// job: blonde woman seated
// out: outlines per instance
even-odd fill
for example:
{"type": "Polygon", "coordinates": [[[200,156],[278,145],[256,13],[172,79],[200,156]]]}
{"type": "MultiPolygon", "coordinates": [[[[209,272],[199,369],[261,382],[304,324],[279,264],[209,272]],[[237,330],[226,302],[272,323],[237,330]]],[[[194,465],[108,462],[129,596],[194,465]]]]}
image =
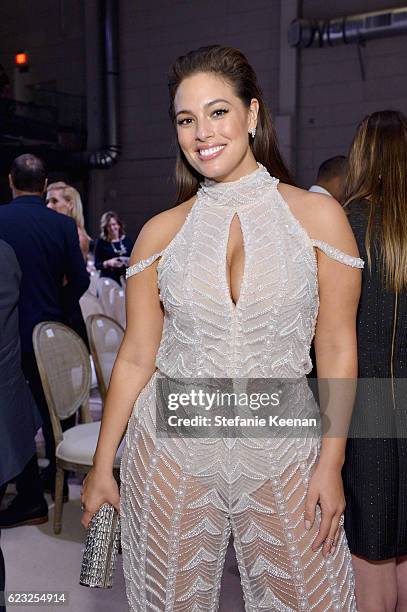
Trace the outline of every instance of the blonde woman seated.
{"type": "Polygon", "coordinates": [[[84,224],[83,206],[79,192],[75,188],[61,181],[52,183],[48,186],[46,200],[48,207],[60,213],[64,214],[73,218],[77,225],[80,247],[85,261],[87,261],[89,250],[89,246],[90,238],[86,231],[84,224]]]}

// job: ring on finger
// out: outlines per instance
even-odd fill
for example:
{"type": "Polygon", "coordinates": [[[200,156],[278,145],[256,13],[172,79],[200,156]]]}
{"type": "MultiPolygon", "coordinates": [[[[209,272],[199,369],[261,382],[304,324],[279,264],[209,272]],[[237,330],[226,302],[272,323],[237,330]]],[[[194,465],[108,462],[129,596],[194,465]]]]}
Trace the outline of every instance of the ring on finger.
{"type": "Polygon", "coordinates": [[[344,515],[342,514],[339,520],[339,525],[343,525],[344,523],[344,515]]]}

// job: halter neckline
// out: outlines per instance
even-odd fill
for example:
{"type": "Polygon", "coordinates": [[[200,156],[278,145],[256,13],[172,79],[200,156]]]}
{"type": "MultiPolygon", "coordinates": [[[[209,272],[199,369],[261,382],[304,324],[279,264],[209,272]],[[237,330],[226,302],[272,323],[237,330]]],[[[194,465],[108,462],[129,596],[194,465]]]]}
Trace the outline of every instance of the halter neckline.
{"type": "Polygon", "coordinates": [[[245,175],[234,181],[220,182],[207,178],[201,182],[199,192],[206,197],[208,203],[218,203],[224,205],[235,205],[239,202],[244,205],[250,201],[256,201],[256,194],[268,184],[277,185],[279,180],[271,176],[265,167],[261,163],[257,162],[257,169],[246,175],[245,175]]]}

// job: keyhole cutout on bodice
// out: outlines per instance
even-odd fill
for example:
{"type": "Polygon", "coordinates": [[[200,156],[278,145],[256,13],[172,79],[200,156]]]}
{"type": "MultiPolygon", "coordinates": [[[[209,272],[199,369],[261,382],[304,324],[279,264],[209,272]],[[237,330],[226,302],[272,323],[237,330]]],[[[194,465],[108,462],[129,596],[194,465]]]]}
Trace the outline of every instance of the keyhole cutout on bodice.
{"type": "Polygon", "coordinates": [[[226,255],[226,275],[230,298],[235,308],[240,297],[244,271],[245,257],[243,235],[240,220],[238,214],[235,214],[230,224],[226,255]]]}

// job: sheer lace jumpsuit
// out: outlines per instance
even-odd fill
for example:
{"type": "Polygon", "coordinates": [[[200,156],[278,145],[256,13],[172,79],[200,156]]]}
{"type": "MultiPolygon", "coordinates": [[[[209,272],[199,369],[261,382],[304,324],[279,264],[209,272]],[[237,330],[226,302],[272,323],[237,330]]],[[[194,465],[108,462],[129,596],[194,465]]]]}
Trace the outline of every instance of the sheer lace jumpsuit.
{"type": "Polygon", "coordinates": [[[356,610],[351,560],[343,526],[336,551],[325,560],[321,551],[310,550],[320,522],[320,511],[310,532],[305,530],[303,511],[310,472],[319,454],[320,437],[261,439],[160,439],[155,430],[155,379],[160,373],[175,378],[203,377],[262,378],[304,378],[311,368],[309,353],[319,307],[315,246],[344,265],[362,268],[363,262],[307,235],[276,188],[278,183],[260,163],[257,170],[235,182],[219,183],[206,179],[200,186],[195,202],[183,225],[167,247],[128,268],[127,277],[141,272],[158,258],[157,281],[164,312],[164,326],[154,374],[138,396],[128,425],[121,468],[121,507],[123,560],[129,606],[132,611],[212,612],[217,610],[225,552],[232,532],[247,612],[314,610],[356,610]],[[245,264],[238,304],[234,305],[227,280],[226,252],[230,226],[235,214],[239,219],[244,242],[245,264]]]}

